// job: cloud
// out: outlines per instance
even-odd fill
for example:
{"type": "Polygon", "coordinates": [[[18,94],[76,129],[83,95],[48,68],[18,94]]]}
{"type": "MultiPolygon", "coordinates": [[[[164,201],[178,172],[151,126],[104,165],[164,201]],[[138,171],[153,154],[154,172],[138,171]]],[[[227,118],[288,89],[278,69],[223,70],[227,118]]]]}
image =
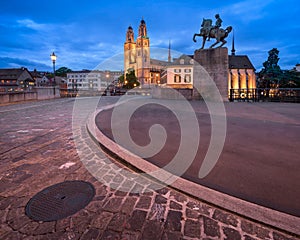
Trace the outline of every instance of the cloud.
{"type": "MultiPolygon", "coordinates": [[[[187,54],[193,54],[194,50],[200,48],[201,37],[196,44],[192,41],[192,37],[195,32],[199,32],[202,17],[214,19],[214,14],[220,13],[224,27],[229,25],[234,26],[237,54],[248,54],[256,68],[260,68],[267,55],[267,51],[274,47],[279,49],[281,57],[280,63],[290,69],[292,62],[300,59],[296,53],[299,49],[299,43],[296,43],[299,25],[298,17],[299,7],[294,0],[266,0],[262,2],[258,0],[244,0],[236,2],[230,0],[202,3],[196,0],[178,1],[173,0],[145,2],[138,2],[129,0],[125,2],[103,1],[93,0],[93,4],[76,1],[62,1],[54,0],[56,4],[52,4],[46,9],[42,7],[42,3],[11,0],[23,11],[13,8],[11,3],[3,3],[0,12],[0,55],[2,59],[0,67],[7,66],[7,58],[11,64],[25,64],[26,60],[20,63],[20,59],[31,59],[30,67],[34,63],[41,63],[41,70],[51,69],[50,55],[53,51],[58,55],[57,66],[65,66],[77,71],[84,68],[91,69],[118,54],[122,54],[127,26],[132,25],[136,37],[140,21],[143,14],[146,22],[150,39],[151,47],[168,48],[169,40],[171,40],[171,49],[187,54]],[[66,15],[65,11],[66,7],[69,11],[66,15]],[[289,45],[292,41],[294,46],[289,45]]],[[[151,58],[166,59],[167,54],[157,53],[151,49],[151,58]]],[[[231,35],[229,35],[227,46],[230,50],[231,35]]],[[[116,65],[116,60],[110,65],[116,65]]],[[[206,47],[213,43],[213,39],[206,47]]]]}
{"type": "Polygon", "coordinates": [[[26,59],[16,58],[4,57],[0,57],[0,66],[3,68],[14,68],[25,67],[29,69],[29,70],[38,69],[46,69],[50,71],[52,69],[48,66],[42,63],[33,61],[26,59]]]}
{"type": "Polygon", "coordinates": [[[264,18],[267,13],[267,11],[265,11],[266,7],[270,5],[275,0],[263,0],[265,1],[257,0],[245,0],[247,1],[242,1],[237,3],[231,4],[224,8],[222,12],[226,14],[227,12],[228,14],[237,16],[241,22],[246,22],[246,23],[251,21],[260,19],[264,18]]]}
{"type": "Polygon", "coordinates": [[[42,30],[49,29],[49,24],[48,26],[45,24],[41,24],[37,23],[30,19],[20,19],[22,20],[17,20],[17,24],[18,23],[20,27],[24,27],[39,31],[42,30]]]}

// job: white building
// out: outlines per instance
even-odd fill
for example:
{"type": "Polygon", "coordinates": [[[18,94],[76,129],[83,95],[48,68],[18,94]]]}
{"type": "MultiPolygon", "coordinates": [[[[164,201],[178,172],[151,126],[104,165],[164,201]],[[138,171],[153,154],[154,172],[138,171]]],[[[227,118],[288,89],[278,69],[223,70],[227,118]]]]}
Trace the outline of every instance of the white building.
{"type": "Polygon", "coordinates": [[[81,71],[73,71],[69,73],[67,73],[67,89],[70,90],[79,90],[77,91],[83,90],[87,90],[100,91],[101,89],[101,75],[99,72],[87,70],[83,70],[81,71]]]}
{"type": "Polygon", "coordinates": [[[175,59],[174,60],[168,67],[167,65],[167,86],[177,89],[183,89],[181,88],[188,89],[193,89],[193,69],[194,61],[192,57],[192,56],[185,55],[181,55],[179,58],[175,59]]]}
{"type": "Polygon", "coordinates": [[[89,70],[83,70],[81,71],[73,71],[69,73],[67,73],[67,88],[68,90],[87,91],[103,91],[111,85],[116,80],[124,73],[120,71],[103,71],[97,70],[93,71],[89,70]]]}

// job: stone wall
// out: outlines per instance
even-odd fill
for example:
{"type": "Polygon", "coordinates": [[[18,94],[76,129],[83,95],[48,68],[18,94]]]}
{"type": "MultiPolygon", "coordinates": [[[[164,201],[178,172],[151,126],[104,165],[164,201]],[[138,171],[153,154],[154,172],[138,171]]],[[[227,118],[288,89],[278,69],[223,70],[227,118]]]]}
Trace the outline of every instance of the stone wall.
{"type": "Polygon", "coordinates": [[[37,99],[40,100],[56,98],[59,98],[60,96],[60,92],[58,87],[52,88],[54,87],[36,87],[35,90],[37,93],[37,99]]]}
{"type": "Polygon", "coordinates": [[[38,87],[33,89],[33,91],[29,92],[16,92],[0,94],[0,104],[4,104],[9,103],[26,101],[33,100],[40,100],[58,98],[60,97],[60,92],[58,87],[55,88],[51,87],[38,87]]]}
{"type": "Polygon", "coordinates": [[[24,101],[33,100],[37,99],[37,93],[35,92],[19,92],[17,93],[10,93],[0,94],[0,104],[2,104],[16,102],[24,101]]]}
{"type": "Polygon", "coordinates": [[[181,100],[183,99],[192,100],[193,92],[193,90],[191,89],[182,89],[164,88],[159,87],[152,89],[152,94],[153,98],[162,99],[166,99],[181,100]]]}
{"type": "MultiPolygon", "coordinates": [[[[213,94],[213,88],[208,80],[209,76],[213,80],[221,95],[223,101],[228,101],[228,71],[229,73],[228,64],[228,48],[215,48],[213,49],[204,49],[196,50],[194,54],[194,60],[198,63],[195,63],[194,68],[194,86],[197,88],[205,88],[212,92],[206,93],[204,94],[213,94]],[[203,72],[204,69],[207,72],[203,72]]],[[[213,97],[217,97],[216,95],[213,97]]]]}

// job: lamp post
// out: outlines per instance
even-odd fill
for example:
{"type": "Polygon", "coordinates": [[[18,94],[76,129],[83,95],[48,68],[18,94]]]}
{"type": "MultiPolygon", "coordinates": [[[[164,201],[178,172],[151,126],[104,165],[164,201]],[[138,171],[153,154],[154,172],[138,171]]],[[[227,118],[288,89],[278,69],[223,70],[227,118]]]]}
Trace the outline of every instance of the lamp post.
{"type": "Polygon", "coordinates": [[[110,76],[107,72],[106,74],[106,87],[110,88],[109,85],[110,87],[109,78],[110,76]]]}
{"type": "Polygon", "coordinates": [[[50,55],[53,65],[53,75],[54,73],[53,82],[53,86],[57,85],[56,84],[55,75],[55,64],[57,57],[54,52],[50,55]]]}

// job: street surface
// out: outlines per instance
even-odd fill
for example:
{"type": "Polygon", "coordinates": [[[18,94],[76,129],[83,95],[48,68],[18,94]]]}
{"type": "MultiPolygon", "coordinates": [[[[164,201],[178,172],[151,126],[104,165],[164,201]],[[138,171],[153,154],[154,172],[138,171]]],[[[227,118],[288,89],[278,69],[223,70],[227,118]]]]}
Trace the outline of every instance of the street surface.
{"type": "MultiPolygon", "coordinates": [[[[300,167],[300,113],[298,104],[276,103],[225,103],[227,122],[227,131],[225,144],[218,162],[209,175],[202,179],[198,178],[198,173],[208,148],[211,136],[211,125],[208,111],[203,102],[192,101],[191,103],[197,115],[200,128],[200,142],[195,159],[183,176],[187,179],[216,190],[266,207],[300,217],[300,167]]],[[[130,126],[130,133],[133,140],[139,145],[144,146],[150,143],[148,131],[153,124],[161,124],[166,130],[168,137],[163,149],[152,157],[146,159],[160,167],[167,165],[177,153],[180,142],[180,127],[175,115],[168,109],[157,104],[145,104],[132,115],[130,126]]],[[[110,125],[112,109],[99,114],[97,121],[99,127],[108,137],[113,138],[110,125]]],[[[117,142],[122,145],[126,143],[117,142]]],[[[186,111],[185,108],[179,111],[186,111]]]]}
{"type": "MultiPolygon", "coordinates": [[[[85,124],[85,119],[90,112],[82,111],[76,126],[72,130],[74,99],[58,99],[46,101],[23,103],[4,106],[0,106],[0,239],[128,239],[163,239],[167,240],[186,239],[240,239],[251,240],[260,239],[289,240],[298,238],[288,233],[236,215],[217,207],[212,204],[199,201],[166,187],[156,191],[157,183],[153,180],[145,179],[143,184],[139,184],[125,175],[120,175],[116,170],[115,166],[132,171],[112,159],[101,166],[93,165],[97,158],[106,159],[106,155],[93,142],[87,132],[85,124]],[[61,220],[49,222],[36,222],[25,216],[25,207],[28,201],[37,193],[50,186],[68,180],[80,180],[87,181],[93,184],[96,190],[96,195],[89,205],[73,215],[61,220]],[[90,163],[93,169],[102,173],[103,177],[100,182],[92,176],[85,165],[81,162],[77,150],[94,159],[90,163]],[[129,192],[117,191],[120,186],[127,187],[129,192]],[[143,193],[129,193],[133,189],[141,189],[143,193]],[[98,152],[92,152],[90,147],[93,143],[98,152]],[[75,144],[75,140],[81,144],[79,149],[75,144]],[[108,183],[116,188],[106,187],[108,183]]],[[[118,101],[118,97],[104,97],[101,101],[104,106],[118,101]]],[[[89,98],[77,100],[89,104],[89,98]]],[[[293,174],[294,165],[291,165],[289,177],[293,174]]]]}

